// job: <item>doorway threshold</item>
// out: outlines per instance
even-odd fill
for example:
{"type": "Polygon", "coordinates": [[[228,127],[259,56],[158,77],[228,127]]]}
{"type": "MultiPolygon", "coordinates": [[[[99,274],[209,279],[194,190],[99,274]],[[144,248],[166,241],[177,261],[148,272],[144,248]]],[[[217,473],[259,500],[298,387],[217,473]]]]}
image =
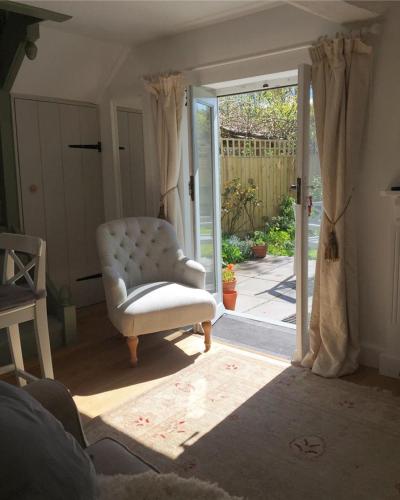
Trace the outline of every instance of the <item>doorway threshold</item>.
{"type": "Polygon", "coordinates": [[[256,352],[283,359],[290,362],[296,349],[296,331],[293,326],[279,321],[267,321],[263,319],[255,318],[249,315],[230,312],[225,314],[213,325],[213,337],[220,341],[237,347],[241,347],[256,352]]]}
{"type": "Polygon", "coordinates": [[[262,323],[269,325],[276,326],[285,329],[289,333],[296,335],[296,324],[285,322],[287,321],[282,321],[266,318],[268,317],[253,315],[248,313],[232,311],[225,309],[225,314],[228,316],[243,318],[262,323]]]}

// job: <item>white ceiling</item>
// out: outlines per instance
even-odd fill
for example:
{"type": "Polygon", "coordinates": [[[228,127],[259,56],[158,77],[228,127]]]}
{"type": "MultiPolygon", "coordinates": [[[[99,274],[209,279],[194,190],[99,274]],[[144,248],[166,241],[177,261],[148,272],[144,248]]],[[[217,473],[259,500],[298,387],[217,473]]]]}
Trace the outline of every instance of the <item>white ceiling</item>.
{"type": "Polygon", "coordinates": [[[99,1],[95,0],[49,0],[29,1],[20,2],[74,16],[71,20],[61,23],[50,23],[56,28],[102,40],[115,42],[132,46],[139,45],[145,42],[197,28],[236,18],[277,6],[283,2],[272,0],[184,0],[176,1],[166,0],[162,1],[110,0],[99,1]]]}

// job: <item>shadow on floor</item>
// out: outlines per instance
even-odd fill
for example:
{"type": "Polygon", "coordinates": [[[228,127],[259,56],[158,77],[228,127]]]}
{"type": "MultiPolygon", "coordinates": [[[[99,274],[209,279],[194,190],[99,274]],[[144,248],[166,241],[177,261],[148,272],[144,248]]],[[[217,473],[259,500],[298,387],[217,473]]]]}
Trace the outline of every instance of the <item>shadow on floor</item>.
{"type": "Polygon", "coordinates": [[[177,333],[173,339],[165,339],[172,334],[163,332],[141,336],[138,351],[138,366],[133,369],[129,362],[129,353],[124,336],[117,335],[101,340],[96,344],[80,350],[78,357],[69,367],[63,358],[55,361],[55,374],[60,373],[59,380],[67,385],[73,395],[86,396],[100,393],[159,379],[177,372],[190,365],[200,356],[201,352],[189,355],[175,345],[189,335],[185,333],[177,333]]]}
{"type": "MultiPolygon", "coordinates": [[[[395,404],[392,409],[383,403],[373,411],[365,406],[371,395],[341,381],[321,379],[302,369],[290,367],[275,375],[258,390],[254,389],[248,376],[238,380],[234,389],[223,383],[213,390],[198,383],[198,394],[188,392],[185,399],[175,401],[176,413],[171,412],[156,421],[162,410],[161,398],[167,394],[173,395],[172,384],[163,386],[163,391],[147,393],[147,403],[131,401],[132,410],[122,414],[118,429],[98,417],[87,426],[89,438],[95,440],[107,436],[114,438],[163,472],[174,472],[183,477],[193,476],[216,483],[231,494],[251,499],[311,499],[332,498],[339,500],[353,499],[376,498],[395,498],[397,470],[396,450],[400,444],[400,433],[394,430],[400,416],[395,404]],[[354,408],[363,407],[365,411],[354,420],[354,408]],[[147,431],[137,427],[144,420],[148,421],[147,431]],[[187,427],[180,425],[185,418],[187,427]],[[143,419],[138,421],[137,412],[143,419]]],[[[241,367],[239,362],[235,377],[243,368],[256,376],[250,361],[241,367]]],[[[197,374],[201,380],[204,374],[197,374]]]]}

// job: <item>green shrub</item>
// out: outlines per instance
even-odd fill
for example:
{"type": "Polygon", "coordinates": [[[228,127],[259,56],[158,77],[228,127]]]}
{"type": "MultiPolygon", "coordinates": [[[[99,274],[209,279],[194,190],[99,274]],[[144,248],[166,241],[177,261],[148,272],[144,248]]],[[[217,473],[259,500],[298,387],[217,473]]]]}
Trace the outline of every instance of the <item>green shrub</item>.
{"type": "Polygon", "coordinates": [[[295,248],[294,240],[291,236],[289,232],[280,229],[274,228],[269,231],[268,236],[268,253],[272,255],[281,256],[294,256],[294,246],[295,248]]]}
{"type": "Polygon", "coordinates": [[[222,259],[225,264],[242,262],[250,258],[252,254],[251,251],[251,242],[248,240],[242,240],[234,235],[233,236],[223,237],[222,246],[222,259]]]}
{"type": "Polygon", "coordinates": [[[267,243],[268,239],[268,235],[263,231],[255,230],[253,236],[251,240],[251,245],[263,245],[267,243]]]}
{"type": "Polygon", "coordinates": [[[268,237],[268,253],[272,255],[290,256],[294,255],[295,239],[295,223],[294,200],[289,196],[287,195],[282,198],[279,208],[279,214],[276,216],[271,218],[266,224],[266,230],[268,237]]]}
{"type": "Polygon", "coordinates": [[[272,217],[266,224],[266,232],[269,233],[270,231],[275,229],[284,231],[288,233],[294,240],[295,232],[295,223],[294,200],[289,196],[287,195],[283,197],[279,206],[279,212],[278,216],[272,217]]]}

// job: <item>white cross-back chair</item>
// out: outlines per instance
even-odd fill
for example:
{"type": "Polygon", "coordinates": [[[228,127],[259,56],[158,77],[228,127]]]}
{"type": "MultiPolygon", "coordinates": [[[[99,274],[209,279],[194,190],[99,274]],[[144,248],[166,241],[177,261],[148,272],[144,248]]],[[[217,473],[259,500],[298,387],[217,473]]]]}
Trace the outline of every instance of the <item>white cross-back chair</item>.
{"type": "Polygon", "coordinates": [[[4,256],[2,280],[0,287],[0,329],[6,327],[12,360],[12,364],[0,368],[0,374],[15,371],[19,384],[24,386],[26,381],[37,378],[25,371],[20,341],[19,324],[33,319],[38,354],[42,376],[48,378],[54,378],[52,364],[47,317],[46,296],[46,278],[45,274],[46,244],[42,239],[24,235],[1,233],[0,238],[0,250],[4,250],[4,256]],[[30,260],[26,265],[17,254],[28,254],[30,260]],[[33,280],[30,273],[34,269],[33,280]]]}

